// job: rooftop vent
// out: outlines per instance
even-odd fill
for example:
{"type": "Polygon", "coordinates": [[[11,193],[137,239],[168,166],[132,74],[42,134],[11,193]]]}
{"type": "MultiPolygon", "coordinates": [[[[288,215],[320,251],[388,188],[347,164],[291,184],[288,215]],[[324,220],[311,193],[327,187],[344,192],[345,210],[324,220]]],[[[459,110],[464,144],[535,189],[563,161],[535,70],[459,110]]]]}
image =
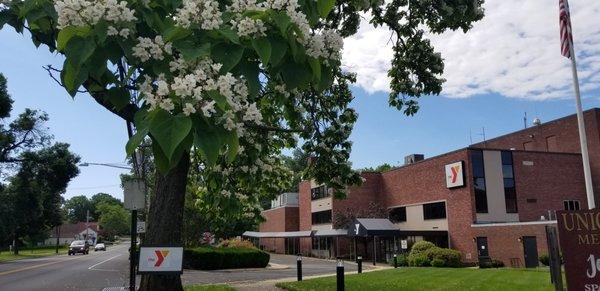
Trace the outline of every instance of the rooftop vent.
{"type": "Polygon", "coordinates": [[[406,156],[404,160],[404,164],[406,165],[416,163],[416,162],[424,160],[424,155],[422,154],[413,154],[406,156]]]}
{"type": "Polygon", "coordinates": [[[535,118],[533,121],[533,124],[537,126],[541,125],[542,122],[541,121],[539,118],[535,118]]]}

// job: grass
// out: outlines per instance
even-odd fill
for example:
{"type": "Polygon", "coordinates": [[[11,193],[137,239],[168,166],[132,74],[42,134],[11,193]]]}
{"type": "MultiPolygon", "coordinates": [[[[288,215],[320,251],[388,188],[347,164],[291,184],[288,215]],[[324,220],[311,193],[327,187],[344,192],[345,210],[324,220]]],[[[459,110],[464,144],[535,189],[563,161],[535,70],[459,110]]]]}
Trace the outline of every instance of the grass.
{"type": "MultiPolygon", "coordinates": [[[[358,275],[345,275],[345,290],[476,290],[522,290],[526,291],[553,290],[550,280],[548,269],[515,269],[503,268],[499,269],[447,268],[402,268],[396,269],[369,272],[358,275]]],[[[289,290],[336,290],[336,277],[324,277],[297,282],[279,283],[275,286],[289,290]]]]}
{"type": "Polygon", "coordinates": [[[220,285],[196,285],[184,286],[184,291],[233,291],[236,289],[234,288],[226,285],[222,285],[218,284],[220,285]]]}
{"type": "MultiPolygon", "coordinates": [[[[19,255],[14,255],[7,250],[0,252],[0,262],[10,261],[15,260],[27,258],[35,258],[48,256],[55,255],[55,246],[43,246],[45,247],[25,248],[19,249],[19,255]]],[[[59,254],[67,254],[67,247],[62,245],[59,249],[59,254]]]]}

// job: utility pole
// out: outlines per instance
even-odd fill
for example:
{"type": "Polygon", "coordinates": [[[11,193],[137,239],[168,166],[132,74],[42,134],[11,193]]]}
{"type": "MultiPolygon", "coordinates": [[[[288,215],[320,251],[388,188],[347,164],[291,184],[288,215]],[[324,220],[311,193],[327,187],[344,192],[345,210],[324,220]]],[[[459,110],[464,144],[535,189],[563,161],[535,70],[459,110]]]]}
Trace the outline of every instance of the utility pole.
{"type": "Polygon", "coordinates": [[[89,239],[89,208],[86,212],[86,239],[85,237],[86,243],[89,239]]]}

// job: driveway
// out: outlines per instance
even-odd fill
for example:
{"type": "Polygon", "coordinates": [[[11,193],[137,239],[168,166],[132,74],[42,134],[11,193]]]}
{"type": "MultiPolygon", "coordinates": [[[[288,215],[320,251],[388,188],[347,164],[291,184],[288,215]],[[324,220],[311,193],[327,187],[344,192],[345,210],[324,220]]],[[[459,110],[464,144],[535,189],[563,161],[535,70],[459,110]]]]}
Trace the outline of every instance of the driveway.
{"type": "MultiPolygon", "coordinates": [[[[253,290],[273,290],[274,282],[279,281],[292,280],[296,280],[297,273],[296,266],[296,256],[290,255],[271,254],[270,264],[268,268],[252,269],[216,270],[212,271],[184,270],[182,277],[183,285],[210,284],[228,284],[242,289],[253,290]],[[257,288],[248,288],[253,286],[257,288]]],[[[303,277],[326,275],[335,275],[336,269],[336,260],[330,260],[302,257],[302,265],[303,277]]],[[[357,272],[357,266],[355,262],[344,261],[345,272],[357,272]]],[[[367,271],[375,268],[369,263],[363,263],[363,270],[367,271]]]]}

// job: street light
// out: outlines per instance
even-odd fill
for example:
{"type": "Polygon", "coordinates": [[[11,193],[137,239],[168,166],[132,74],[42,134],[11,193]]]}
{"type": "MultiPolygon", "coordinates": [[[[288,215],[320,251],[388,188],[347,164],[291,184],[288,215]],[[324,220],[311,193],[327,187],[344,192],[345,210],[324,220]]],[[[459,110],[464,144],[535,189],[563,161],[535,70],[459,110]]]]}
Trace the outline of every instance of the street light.
{"type": "Polygon", "coordinates": [[[79,164],[80,167],[87,167],[91,165],[99,166],[103,166],[116,168],[123,169],[131,170],[133,168],[128,166],[115,164],[107,163],[98,163],[88,162],[84,162],[79,164]]]}

